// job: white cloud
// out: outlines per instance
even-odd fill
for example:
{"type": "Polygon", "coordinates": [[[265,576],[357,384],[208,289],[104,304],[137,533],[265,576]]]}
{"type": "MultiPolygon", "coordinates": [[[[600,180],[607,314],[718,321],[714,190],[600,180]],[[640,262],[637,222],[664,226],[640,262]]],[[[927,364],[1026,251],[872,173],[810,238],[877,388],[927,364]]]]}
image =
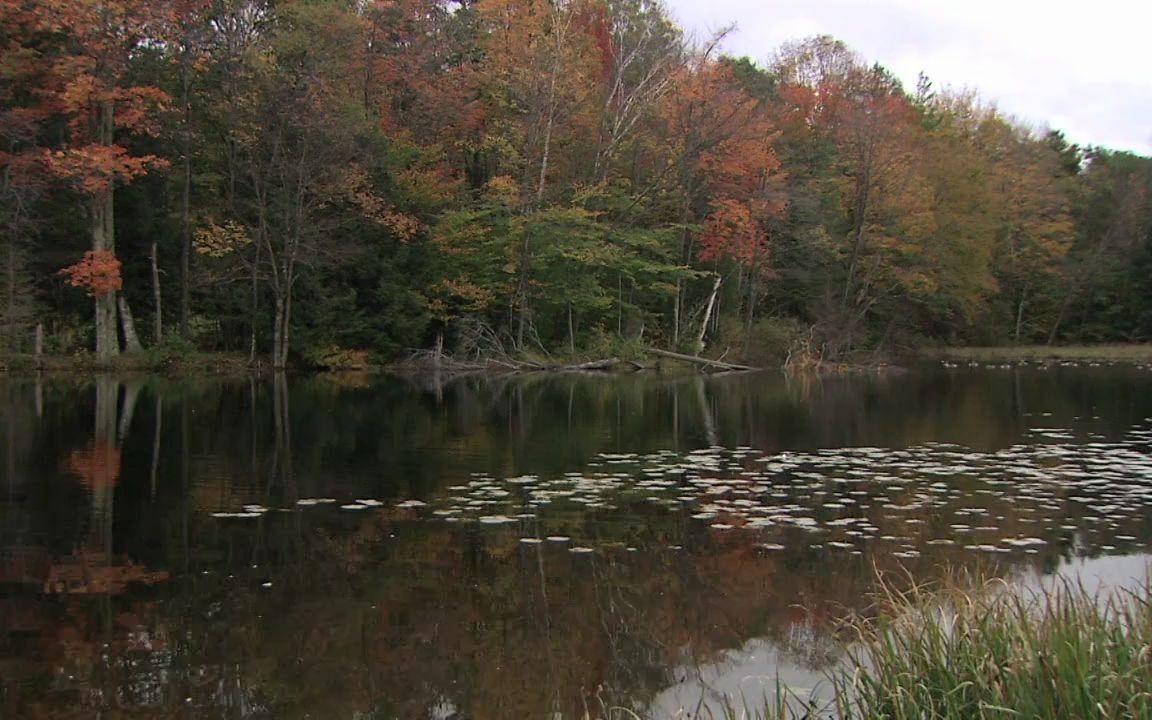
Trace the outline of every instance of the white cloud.
{"type": "Polygon", "coordinates": [[[1152,4],[1130,0],[1095,0],[1090,3],[1052,0],[710,0],[666,0],[673,15],[688,29],[701,35],[735,21],[739,29],[725,41],[725,50],[765,61],[782,42],[824,32],[843,40],[867,58],[889,67],[911,88],[922,70],[940,87],[968,87],[1026,123],[1061,128],[1072,141],[1152,154],[1152,60],[1149,56],[1148,28],[1152,27],[1152,4]]]}

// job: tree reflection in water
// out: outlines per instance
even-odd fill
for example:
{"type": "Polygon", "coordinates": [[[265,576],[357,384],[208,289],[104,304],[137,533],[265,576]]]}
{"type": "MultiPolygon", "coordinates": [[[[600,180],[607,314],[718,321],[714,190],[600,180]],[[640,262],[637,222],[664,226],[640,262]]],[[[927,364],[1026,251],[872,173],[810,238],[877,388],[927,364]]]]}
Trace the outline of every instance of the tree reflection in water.
{"type": "MultiPolygon", "coordinates": [[[[499,527],[447,521],[418,506],[396,507],[401,498],[435,502],[478,473],[502,477],[580,472],[596,454],[746,445],[770,452],[866,445],[897,447],[940,440],[993,451],[1022,441],[1030,412],[1057,426],[1094,416],[1093,434],[1116,435],[1152,416],[1146,377],[1114,370],[1061,376],[1029,372],[846,378],[795,386],[774,377],[442,379],[425,388],[407,381],[311,378],[180,383],[163,380],[2,382],[4,496],[0,506],[0,714],[4,717],[435,717],[582,717],[586,708],[621,707],[659,714],[694,694],[741,687],[740,678],[777,671],[800,687],[812,686],[838,659],[837,620],[869,611],[874,567],[923,580],[981,561],[992,574],[1048,572],[1075,550],[1071,544],[989,556],[926,542],[959,508],[920,507],[896,519],[875,512],[876,532],[900,537],[920,555],[900,558],[879,542],[854,555],[829,548],[797,527],[779,550],[765,548],[756,532],[715,529],[685,508],[633,500],[602,508],[562,505],[499,527]],[[384,504],[352,513],[331,504],[298,506],[301,498],[378,499],[384,504]],[[252,519],[212,517],[245,504],[272,509],[252,519]],[[576,542],[595,549],[586,555],[569,552],[576,542]]],[[[1028,523],[1007,487],[1002,496],[972,495],[961,509],[984,508],[1005,538],[1024,532],[1028,523]]],[[[1110,531],[1148,540],[1145,527],[1118,527],[1110,531]]]]}

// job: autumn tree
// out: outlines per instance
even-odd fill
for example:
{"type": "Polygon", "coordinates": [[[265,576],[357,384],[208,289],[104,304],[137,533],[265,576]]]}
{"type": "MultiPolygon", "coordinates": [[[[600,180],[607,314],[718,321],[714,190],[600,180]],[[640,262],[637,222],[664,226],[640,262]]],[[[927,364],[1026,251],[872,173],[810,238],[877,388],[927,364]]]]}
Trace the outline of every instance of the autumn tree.
{"type": "Polygon", "coordinates": [[[1063,285],[1063,263],[1075,237],[1071,206],[1074,177],[1061,167],[1059,155],[1046,143],[1025,130],[1015,127],[994,116],[985,121],[980,130],[982,150],[993,166],[993,197],[988,206],[995,208],[1000,229],[994,266],[1001,294],[1012,311],[1009,320],[1013,342],[1037,339],[1057,312],[1059,288],[1063,285]]]}
{"type": "MultiPolygon", "coordinates": [[[[114,199],[117,185],[125,184],[165,162],[154,154],[133,154],[121,140],[124,134],[156,132],[156,108],[168,99],[158,87],[133,84],[129,68],[134,52],[161,38],[169,7],[165,4],[128,0],[97,2],[90,0],[63,0],[49,5],[36,5],[38,29],[54,38],[40,59],[49,66],[49,84],[41,90],[68,129],[64,141],[48,155],[50,169],[87,201],[91,250],[116,254],[114,199]]],[[[117,307],[128,349],[139,349],[127,303],[116,291],[95,296],[96,355],[103,361],[118,353],[117,307]]]]}
{"type": "Polygon", "coordinates": [[[829,283],[822,318],[827,351],[834,356],[851,351],[869,317],[890,294],[909,292],[921,295],[932,291],[932,279],[926,274],[925,239],[933,233],[932,200],[918,171],[923,151],[922,134],[916,113],[898,81],[880,66],[868,66],[842,44],[824,36],[785,48],[773,65],[783,85],[781,93],[801,122],[802,131],[827,138],[835,154],[834,164],[840,172],[839,191],[841,202],[840,221],[830,230],[844,238],[839,251],[842,274],[837,287],[829,283]]]}
{"type": "MultiPolygon", "coordinates": [[[[521,213],[532,213],[546,205],[550,180],[563,173],[570,178],[580,139],[589,138],[594,124],[591,99],[597,71],[591,36],[579,22],[580,2],[485,0],[477,5],[479,22],[484,31],[483,85],[496,107],[488,123],[499,168],[497,175],[513,177],[519,185],[521,213]]],[[[517,280],[514,299],[517,348],[523,345],[531,314],[530,295],[535,247],[530,223],[521,235],[516,256],[517,280]]]]}
{"type": "Polygon", "coordinates": [[[322,265],[355,256],[358,245],[342,232],[357,218],[380,225],[396,236],[409,239],[420,229],[419,220],[395,211],[379,194],[364,157],[381,138],[354,92],[359,89],[346,73],[362,35],[358,18],[335,3],[289,3],[278,8],[275,29],[245,53],[245,82],[238,86],[231,108],[233,131],[225,157],[238,182],[234,211],[256,246],[272,298],[272,365],[281,369],[288,363],[295,291],[302,275],[322,265]]]}
{"type": "MultiPolygon", "coordinates": [[[[768,270],[767,222],[785,208],[779,162],[774,149],[776,134],[765,100],[751,95],[736,74],[731,63],[713,58],[714,44],[698,50],[695,58],[682,69],[676,81],[676,92],[670,95],[663,111],[666,169],[661,175],[668,178],[678,209],[677,223],[680,228],[679,261],[687,267],[697,259],[710,260],[721,258],[736,260],[741,272],[762,278],[768,270]],[[696,228],[703,224],[704,234],[699,237],[696,228]]],[[[672,310],[672,343],[679,345],[685,317],[686,287],[679,287],[672,310]]],[[[694,340],[701,344],[723,278],[717,277],[701,310],[705,317],[694,340]]],[[[747,308],[752,312],[757,290],[752,290],[747,308]]]]}
{"type": "Polygon", "coordinates": [[[665,96],[674,89],[674,80],[689,57],[681,31],[666,14],[663,5],[652,0],[608,0],[602,4],[589,4],[583,8],[582,23],[590,32],[600,56],[602,97],[599,136],[592,176],[595,181],[605,181],[614,162],[638,130],[643,128],[641,121],[657,110],[665,96]]]}

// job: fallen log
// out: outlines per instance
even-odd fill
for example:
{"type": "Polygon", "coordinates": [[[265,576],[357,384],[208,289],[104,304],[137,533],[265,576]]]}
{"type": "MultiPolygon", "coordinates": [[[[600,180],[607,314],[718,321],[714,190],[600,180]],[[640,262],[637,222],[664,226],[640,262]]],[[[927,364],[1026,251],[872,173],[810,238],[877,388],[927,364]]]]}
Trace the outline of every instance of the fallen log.
{"type": "Polygon", "coordinates": [[[645,352],[654,355],[696,364],[705,367],[731,371],[753,371],[761,369],[759,368],[737,364],[723,362],[698,356],[684,354],[653,348],[645,348],[645,352]]]}
{"type": "Polygon", "coordinates": [[[624,363],[617,358],[606,358],[580,363],[560,366],[548,369],[559,371],[605,370],[616,367],[624,363]]]}

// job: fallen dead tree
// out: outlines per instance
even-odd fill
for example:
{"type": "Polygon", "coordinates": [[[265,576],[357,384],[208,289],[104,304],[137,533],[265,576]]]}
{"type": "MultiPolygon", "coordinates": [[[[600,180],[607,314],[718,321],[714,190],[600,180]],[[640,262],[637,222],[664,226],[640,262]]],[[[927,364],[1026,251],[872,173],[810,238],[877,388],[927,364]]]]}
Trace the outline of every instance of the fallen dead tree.
{"type": "Polygon", "coordinates": [[[638,371],[650,369],[650,366],[631,360],[626,360],[614,357],[571,363],[556,362],[548,363],[510,357],[505,355],[498,357],[480,357],[464,361],[458,361],[451,355],[436,351],[421,350],[413,353],[399,366],[407,370],[422,373],[441,373],[450,374],[480,372],[502,373],[571,372],[604,372],[620,370],[638,371]]]}
{"type": "Polygon", "coordinates": [[[743,372],[760,370],[761,368],[725,362],[694,355],[689,355],[653,348],[646,348],[644,352],[660,357],[664,357],[690,363],[706,368],[712,368],[725,371],[739,371],[743,372]]]}

